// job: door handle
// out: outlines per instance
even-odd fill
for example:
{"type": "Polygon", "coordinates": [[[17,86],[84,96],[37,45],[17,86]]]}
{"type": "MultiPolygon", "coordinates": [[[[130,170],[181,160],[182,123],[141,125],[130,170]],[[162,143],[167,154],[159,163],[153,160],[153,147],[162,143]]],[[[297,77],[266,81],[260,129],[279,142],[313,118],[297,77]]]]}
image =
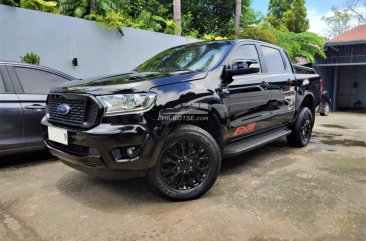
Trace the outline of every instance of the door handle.
{"type": "Polygon", "coordinates": [[[261,81],[260,87],[265,88],[267,88],[269,85],[270,84],[264,81],[262,83],[261,81]]]}
{"type": "Polygon", "coordinates": [[[46,109],[46,106],[44,105],[39,104],[35,104],[33,105],[29,105],[25,106],[25,109],[34,110],[39,110],[46,109]]]}
{"type": "Polygon", "coordinates": [[[227,88],[222,88],[221,90],[224,97],[225,95],[225,97],[230,95],[230,90],[227,88]]]}

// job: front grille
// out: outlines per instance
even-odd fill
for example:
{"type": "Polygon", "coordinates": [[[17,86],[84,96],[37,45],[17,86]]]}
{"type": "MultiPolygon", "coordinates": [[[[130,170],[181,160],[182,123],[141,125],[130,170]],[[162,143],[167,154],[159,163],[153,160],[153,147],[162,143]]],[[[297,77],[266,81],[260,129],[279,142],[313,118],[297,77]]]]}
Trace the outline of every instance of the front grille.
{"type": "Polygon", "coordinates": [[[49,121],[52,122],[71,126],[75,126],[84,128],[88,128],[98,124],[98,117],[102,110],[96,102],[90,98],[86,96],[78,95],[54,94],[50,94],[48,97],[48,107],[49,121]],[[58,112],[57,107],[62,104],[67,104],[70,108],[69,113],[64,115],[58,112]]]}

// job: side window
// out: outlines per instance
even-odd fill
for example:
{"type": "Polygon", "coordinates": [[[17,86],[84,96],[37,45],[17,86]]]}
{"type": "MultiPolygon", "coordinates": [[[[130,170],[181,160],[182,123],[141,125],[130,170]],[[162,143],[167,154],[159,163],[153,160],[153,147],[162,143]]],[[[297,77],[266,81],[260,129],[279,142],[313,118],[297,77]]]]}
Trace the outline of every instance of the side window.
{"type": "Polygon", "coordinates": [[[1,75],[1,71],[0,73],[0,95],[2,93],[6,93],[6,91],[5,86],[1,75]]]}
{"type": "Polygon", "coordinates": [[[19,67],[14,67],[15,71],[18,77],[24,91],[24,93],[35,94],[49,94],[50,89],[68,80],[57,75],[44,71],[35,69],[19,67]]]}
{"type": "Polygon", "coordinates": [[[284,64],[283,59],[279,50],[274,48],[263,46],[261,46],[267,66],[268,70],[268,72],[273,73],[281,73],[285,71],[285,67],[284,64]]]}
{"type": "Polygon", "coordinates": [[[257,61],[259,63],[251,65],[251,67],[259,67],[260,69],[260,64],[257,50],[256,49],[255,45],[251,44],[240,45],[237,49],[236,48],[230,58],[230,61],[232,61],[236,59],[252,59],[257,61]]]}

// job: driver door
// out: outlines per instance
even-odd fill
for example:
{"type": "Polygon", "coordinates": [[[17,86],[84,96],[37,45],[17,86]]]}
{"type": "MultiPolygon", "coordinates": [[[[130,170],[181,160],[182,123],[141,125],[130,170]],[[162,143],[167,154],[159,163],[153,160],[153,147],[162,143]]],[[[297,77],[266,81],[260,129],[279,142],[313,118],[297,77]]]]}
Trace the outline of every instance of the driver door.
{"type": "MultiPolygon", "coordinates": [[[[271,107],[270,103],[271,97],[271,91],[267,82],[268,77],[260,72],[258,73],[236,75],[232,76],[232,80],[227,87],[229,91],[229,106],[230,126],[226,136],[232,139],[240,139],[248,135],[259,132],[271,126],[271,107]]],[[[236,59],[252,59],[257,61],[259,66],[255,66],[261,70],[260,61],[257,50],[256,45],[252,44],[244,44],[235,48],[229,58],[229,63],[236,59]]]]}

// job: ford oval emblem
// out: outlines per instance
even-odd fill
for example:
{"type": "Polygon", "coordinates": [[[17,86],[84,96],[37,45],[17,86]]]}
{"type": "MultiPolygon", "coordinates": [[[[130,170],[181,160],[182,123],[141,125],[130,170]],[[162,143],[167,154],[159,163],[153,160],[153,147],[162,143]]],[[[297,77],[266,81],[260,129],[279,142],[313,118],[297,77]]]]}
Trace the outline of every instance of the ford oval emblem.
{"type": "Polygon", "coordinates": [[[63,115],[67,115],[70,111],[71,109],[69,105],[65,104],[61,104],[57,106],[57,113],[63,115]]]}

